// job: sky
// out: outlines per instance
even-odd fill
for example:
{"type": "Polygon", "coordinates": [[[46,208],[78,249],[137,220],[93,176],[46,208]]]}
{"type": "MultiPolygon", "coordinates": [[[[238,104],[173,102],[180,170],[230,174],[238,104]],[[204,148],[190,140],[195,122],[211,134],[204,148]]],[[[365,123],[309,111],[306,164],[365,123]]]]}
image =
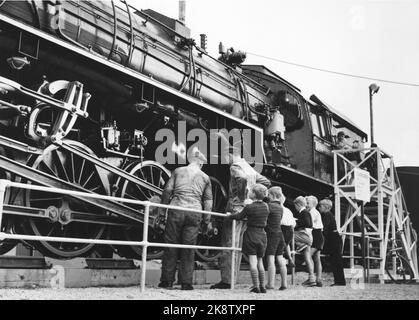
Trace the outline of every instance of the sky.
{"type": "MultiPolygon", "coordinates": [[[[264,65],[302,90],[305,97],[315,94],[322,100],[347,116],[365,132],[370,134],[369,84],[377,83],[381,90],[373,97],[374,107],[374,141],[387,152],[393,155],[396,166],[419,166],[419,0],[413,0],[256,0],[186,0],[186,25],[191,29],[193,38],[199,43],[199,35],[204,32],[208,37],[208,51],[214,56],[218,56],[218,45],[220,41],[228,47],[247,52],[246,64],[259,64],[264,65]],[[342,76],[298,67],[256,56],[262,56],[344,73],[379,79],[416,84],[416,86],[397,85],[384,82],[342,76]]],[[[173,18],[178,18],[179,0],[130,0],[131,4],[140,9],[150,8],[173,18]]]]}

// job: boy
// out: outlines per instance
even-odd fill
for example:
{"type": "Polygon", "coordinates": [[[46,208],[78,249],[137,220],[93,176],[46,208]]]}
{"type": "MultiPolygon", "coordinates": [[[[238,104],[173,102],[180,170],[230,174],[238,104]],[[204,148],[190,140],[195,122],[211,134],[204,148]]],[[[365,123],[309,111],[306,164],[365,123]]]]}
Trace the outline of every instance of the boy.
{"type": "Polygon", "coordinates": [[[322,218],[320,212],[316,208],[318,203],[318,199],[314,196],[306,196],[307,204],[307,209],[310,213],[312,220],[313,227],[312,232],[313,241],[311,248],[311,254],[313,258],[314,265],[316,274],[316,284],[318,287],[322,287],[322,283],[321,279],[322,271],[321,257],[320,255],[324,245],[323,228],[322,218]]]}
{"type": "Polygon", "coordinates": [[[296,211],[294,216],[297,220],[294,234],[295,236],[295,243],[297,251],[302,251],[307,268],[307,271],[310,277],[302,285],[311,287],[316,285],[313,262],[311,255],[311,246],[313,241],[312,236],[312,219],[310,213],[306,210],[307,204],[306,199],[301,196],[294,199],[294,204],[296,211]]]}
{"type": "Polygon", "coordinates": [[[269,214],[268,205],[263,200],[267,195],[267,188],[260,184],[255,184],[250,191],[250,198],[254,201],[252,204],[248,204],[240,213],[234,214],[227,213],[229,218],[239,220],[247,218],[247,228],[243,236],[243,241],[242,252],[248,255],[250,267],[250,272],[253,284],[253,286],[250,292],[255,293],[266,293],[265,284],[265,271],[263,263],[263,258],[265,254],[267,243],[267,237],[264,228],[266,227],[267,219],[269,214]]]}
{"type": "Polygon", "coordinates": [[[281,278],[281,283],[280,290],[285,290],[287,287],[287,271],[285,261],[283,255],[285,247],[285,242],[281,227],[281,223],[283,216],[283,211],[282,200],[283,196],[281,187],[274,187],[268,190],[269,204],[269,213],[266,230],[267,234],[267,246],[266,253],[268,265],[268,284],[266,289],[274,289],[276,272],[275,257],[279,265],[281,278]]]}
{"type": "Polygon", "coordinates": [[[284,205],[286,198],[283,194],[282,196],[281,203],[282,203],[283,209],[283,216],[281,222],[281,227],[284,238],[285,244],[285,252],[284,257],[289,260],[288,265],[290,267],[294,269],[295,265],[292,259],[290,247],[291,241],[293,240],[294,234],[294,229],[296,225],[296,221],[291,210],[284,206],[284,205]]]}

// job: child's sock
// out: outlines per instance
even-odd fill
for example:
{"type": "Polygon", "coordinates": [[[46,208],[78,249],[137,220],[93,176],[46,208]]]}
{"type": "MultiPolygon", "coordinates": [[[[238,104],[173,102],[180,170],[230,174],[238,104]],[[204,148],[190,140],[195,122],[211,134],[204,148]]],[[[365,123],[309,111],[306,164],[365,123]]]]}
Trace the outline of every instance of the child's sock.
{"type": "Polygon", "coordinates": [[[252,269],[250,270],[252,281],[254,288],[259,288],[260,284],[259,286],[259,280],[258,273],[257,269],[252,269]]]}
{"type": "Polygon", "coordinates": [[[260,286],[263,287],[265,286],[265,271],[259,270],[258,272],[259,276],[260,286]]]}

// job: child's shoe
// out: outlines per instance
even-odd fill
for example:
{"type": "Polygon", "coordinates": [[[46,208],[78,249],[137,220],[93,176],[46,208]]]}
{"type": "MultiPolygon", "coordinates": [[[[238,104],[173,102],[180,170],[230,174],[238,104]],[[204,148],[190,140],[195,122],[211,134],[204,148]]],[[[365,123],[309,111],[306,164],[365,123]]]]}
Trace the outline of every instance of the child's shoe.
{"type": "Polygon", "coordinates": [[[254,287],[249,291],[252,293],[261,293],[260,289],[256,287],[254,287]]]}

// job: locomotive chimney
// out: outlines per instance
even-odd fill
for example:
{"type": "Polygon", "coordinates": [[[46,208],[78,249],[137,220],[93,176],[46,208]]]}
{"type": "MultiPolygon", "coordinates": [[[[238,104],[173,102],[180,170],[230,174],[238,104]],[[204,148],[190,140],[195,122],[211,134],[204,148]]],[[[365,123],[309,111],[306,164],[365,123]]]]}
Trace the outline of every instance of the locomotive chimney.
{"type": "Polygon", "coordinates": [[[185,24],[186,12],[186,0],[179,0],[179,21],[183,24],[185,24]]]}

